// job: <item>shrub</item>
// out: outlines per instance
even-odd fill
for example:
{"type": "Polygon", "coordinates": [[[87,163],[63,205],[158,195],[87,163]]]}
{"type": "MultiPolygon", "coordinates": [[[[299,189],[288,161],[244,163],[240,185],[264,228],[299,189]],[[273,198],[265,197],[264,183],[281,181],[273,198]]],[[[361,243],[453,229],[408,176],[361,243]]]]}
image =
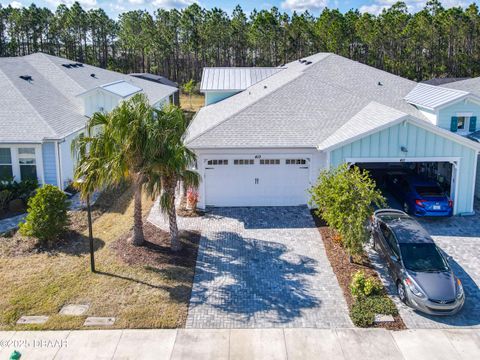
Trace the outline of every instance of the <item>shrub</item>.
{"type": "Polygon", "coordinates": [[[385,205],[385,199],[377,188],[375,183],[370,177],[368,171],[362,170],[355,166],[350,168],[347,164],[342,164],[338,168],[327,170],[321,172],[316,184],[310,190],[311,197],[310,204],[317,207],[316,213],[324,219],[328,225],[339,233],[342,239],[342,245],[346,248],[350,255],[357,255],[362,253],[362,244],[368,240],[369,234],[365,225],[375,206],[379,207],[385,205]]]}
{"type": "Polygon", "coordinates": [[[26,218],[26,222],[20,225],[20,231],[22,235],[37,237],[42,244],[49,244],[53,241],[57,240],[60,235],[65,232],[68,225],[68,203],[66,195],[56,187],[52,185],[44,185],[28,202],[28,214],[26,218]]]}
{"type": "Polygon", "coordinates": [[[4,181],[0,182],[0,191],[6,190],[10,191],[12,195],[11,199],[15,199],[18,198],[24,200],[26,203],[33,194],[38,187],[38,180],[26,180],[17,182],[12,179],[8,181],[4,181]]]}
{"type": "Polygon", "coordinates": [[[350,285],[350,289],[352,294],[354,298],[367,297],[373,295],[377,295],[381,293],[383,287],[379,280],[378,280],[373,277],[367,277],[364,271],[360,270],[355,273],[353,277],[350,285]]]}
{"type": "Polygon", "coordinates": [[[350,314],[352,321],[356,326],[363,327],[368,327],[374,325],[375,314],[382,314],[395,316],[398,315],[398,311],[394,303],[388,296],[384,295],[377,295],[379,296],[374,296],[362,298],[356,301],[352,307],[350,314]]]}
{"type": "Polygon", "coordinates": [[[5,190],[0,190],[0,211],[6,210],[9,202],[13,197],[13,192],[7,189],[3,189],[5,190]]]}

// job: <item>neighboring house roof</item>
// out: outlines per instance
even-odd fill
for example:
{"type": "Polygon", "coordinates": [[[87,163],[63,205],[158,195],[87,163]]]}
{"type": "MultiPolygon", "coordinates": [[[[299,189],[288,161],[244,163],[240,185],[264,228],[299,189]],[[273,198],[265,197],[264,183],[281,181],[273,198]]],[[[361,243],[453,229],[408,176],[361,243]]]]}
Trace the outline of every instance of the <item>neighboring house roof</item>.
{"type": "Polygon", "coordinates": [[[319,150],[329,150],[337,147],[365,136],[373,132],[376,132],[408,117],[409,116],[405,113],[379,103],[372,101],[326,139],[318,146],[319,150]]]}
{"type": "Polygon", "coordinates": [[[132,76],[146,80],[153,81],[161,84],[178,88],[178,84],[176,82],[172,81],[167,78],[163,76],[149,73],[131,73],[128,75],[132,76]]]}
{"type": "Polygon", "coordinates": [[[433,110],[439,107],[459,100],[469,95],[469,92],[450,88],[419,83],[410,93],[405,96],[405,100],[411,104],[428,109],[433,110]]]}
{"type": "Polygon", "coordinates": [[[302,148],[317,147],[364,108],[373,101],[401,112],[428,121],[423,114],[405,101],[404,97],[416,87],[417,83],[386,72],[334,54],[320,53],[306,58],[311,64],[295,61],[285,65],[282,71],[269,77],[238,94],[217,103],[202,108],[197,114],[190,126],[186,138],[186,143],[192,148],[259,148],[291,147],[302,148]]]}
{"type": "Polygon", "coordinates": [[[434,78],[420,82],[422,83],[436,86],[443,85],[459,81],[461,81],[469,79],[470,78],[434,78]]]}
{"type": "Polygon", "coordinates": [[[283,70],[279,67],[207,67],[203,69],[200,91],[204,92],[209,91],[242,91],[259,82],[283,70]]]}
{"type": "Polygon", "coordinates": [[[153,104],[178,90],[172,87],[84,64],[80,64],[61,58],[40,53],[19,57],[0,58],[0,134],[0,143],[31,142],[36,143],[48,139],[61,139],[85,126],[87,120],[84,115],[83,102],[77,95],[101,86],[111,86],[113,82],[120,85],[113,85],[113,91],[124,94],[135,88],[139,88],[149,97],[149,101],[153,104]],[[27,75],[31,76],[31,80],[25,80],[19,77],[27,75]]]}
{"type": "Polygon", "coordinates": [[[480,77],[475,77],[477,78],[473,78],[443,85],[441,86],[443,87],[460,90],[466,91],[477,96],[478,97],[480,97],[480,77]]]}

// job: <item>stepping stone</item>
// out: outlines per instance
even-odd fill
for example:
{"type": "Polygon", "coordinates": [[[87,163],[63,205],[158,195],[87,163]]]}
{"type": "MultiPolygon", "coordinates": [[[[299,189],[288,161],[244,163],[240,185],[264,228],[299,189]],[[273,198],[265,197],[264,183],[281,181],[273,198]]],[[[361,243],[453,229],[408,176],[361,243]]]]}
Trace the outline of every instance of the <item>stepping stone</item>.
{"type": "Polygon", "coordinates": [[[84,326],[110,326],[114,325],[115,321],[115,317],[89,317],[84,321],[84,326]]]}
{"type": "Polygon", "coordinates": [[[377,323],[393,322],[395,321],[393,316],[392,315],[376,314],[375,317],[374,322],[377,323]]]}
{"type": "Polygon", "coordinates": [[[17,322],[17,324],[43,324],[50,318],[47,316],[22,316],[17,322]]]}
{"type": "Polygon", "coordinates": [[[59,313],[62,315],[73,316],[80,316],[87,312],[89,308],[89,305],[85,304],[69,304],[71,305],[67,305],[63,306],[59,313]]]}

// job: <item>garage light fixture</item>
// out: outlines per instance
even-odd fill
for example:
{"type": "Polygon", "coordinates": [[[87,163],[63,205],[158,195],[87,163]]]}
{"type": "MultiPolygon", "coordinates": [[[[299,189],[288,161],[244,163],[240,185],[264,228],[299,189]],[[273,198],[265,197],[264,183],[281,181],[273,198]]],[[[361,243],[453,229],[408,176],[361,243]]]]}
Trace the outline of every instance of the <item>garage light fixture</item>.
{"type": "Polygon", "coordinates": [[[401,146],[401,151],[405,153],[409,152],[408,151],[407,147],[403,146],[401,146]]]}

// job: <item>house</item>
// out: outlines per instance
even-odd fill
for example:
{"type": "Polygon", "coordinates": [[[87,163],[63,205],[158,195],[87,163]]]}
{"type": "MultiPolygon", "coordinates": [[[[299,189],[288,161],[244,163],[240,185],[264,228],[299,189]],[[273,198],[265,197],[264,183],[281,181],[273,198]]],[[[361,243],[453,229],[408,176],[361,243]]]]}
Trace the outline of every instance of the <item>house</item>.
{"type": "Polygon", "coordinates": [[[197,168],[203,178],[200,188],[200,206],[283,206],[307,204],[309,199],[308,189],[316,180],[321,170],[330,168],[346,162],[374,171],[408,168],[440,181],[453,200],[455,214],[472,214],[477,173],[477,161],[480,144],[471,138],[480,128],[477,118],[480,113],[480,78],[453,82],[439,86],[417,83],[331,53],[320,53],[285,65],[273,71],[270,67],[259,80],[247,80],[252,69],[206,69],[203,74],[202,87],[207,96],[206,106],[199,111],[189,127],[185,142],[197,155],[197,168]],[[220,100],[221,91],[225,91],[225,98],[220,100]]]}
{"type": "Polygon", "coordinates": [[[84,131],[88,119],[94,112],[101,111],[108,112],[122,101],[141,91],[147,95],[152,105],[159,107],[172,101],[178,88],[162,84],[41,53],[37,53],[22,57],[0,58],[0,178],[12,178],[19,180],[37,178],[40,184],[49,183],[65,189],[73,178],[74,163],[71,153],[71,141],[84,131]]]}

